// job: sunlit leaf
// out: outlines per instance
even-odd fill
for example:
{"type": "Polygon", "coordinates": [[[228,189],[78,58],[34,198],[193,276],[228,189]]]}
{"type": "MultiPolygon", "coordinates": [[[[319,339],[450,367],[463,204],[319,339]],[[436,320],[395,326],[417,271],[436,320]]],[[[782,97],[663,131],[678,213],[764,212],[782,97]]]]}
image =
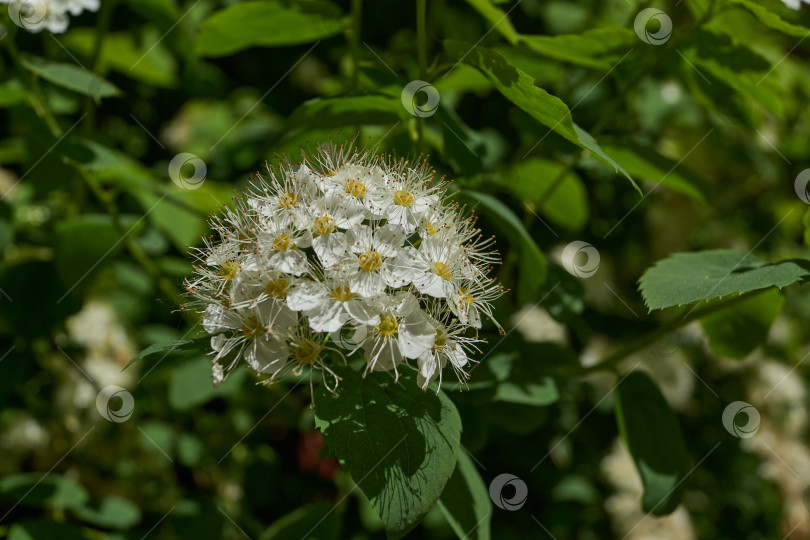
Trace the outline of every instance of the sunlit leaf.
{"type": "Polygon", "coordinates": [[[532,77],[507,63],[503,57],[492,51],[479,46],[475,47],[464,43],[449,40],[444,43],[450,56],[479,69],[495,86],[503,95],[534,118],[571,142],[591,152],[598,158],[618,173],[623,175],[638,189],[631,176],[604,152],[593,137],[574,123],[569,108],[558,98],[535,86],[532,77]]]}
{"type": "Polygon", "coordinates": [[[645,272],[639,281],[639,287],[647,305],[652,310],[717,298],[732,294],[742,294],[750,291],[772,287],[780,288],[796,283],[801,283],[810,279],[810,261],[796,259],[773,263],[769,263],[753,255],[727,250],[709,250],[692,253],[677,253],[657,262],[645,272]]]}
{"type": "Polygon", "coordinates": [[[235,4],[215,13],[204,21],[196,38],[197,52],[203,56],[226,56],[249,47],[260,46],[286,46],[311,42],[338,34],[342,31],[343,19],[339,8],[327,0],[297,0],[293,2],[278,0],[252,1],[235,4]]]}
{"type": "Polygon", "coordinates": [[[634,47],[638,46],[639,41],[632,29],[617,27],[588,30],[580,34],[573,34],[552,36],[540,35],[521,35],[522,42],[533,51],[548,57],[582,66],[606,70],[610,69],[626,54],[634,47]]]}

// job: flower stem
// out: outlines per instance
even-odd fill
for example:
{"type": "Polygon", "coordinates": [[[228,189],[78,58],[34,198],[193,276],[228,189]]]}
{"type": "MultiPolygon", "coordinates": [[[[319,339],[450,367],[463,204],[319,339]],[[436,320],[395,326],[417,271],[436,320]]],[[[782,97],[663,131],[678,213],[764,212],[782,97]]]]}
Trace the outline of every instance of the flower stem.
{"type": "Polygon", "coordinates": [[[353,90],[358,91],[360,86],[359,79],[359,65],[361,50],[362,10],[362,0],[352,0],[351,14],[352,18],[352,24],[349,37],[349,42],[352,59],[352,80],[353,90]]]}
{"type": "MultiPolygon", "coordinates": [[[[427,47],[426,24],[426,0],[416,0],[416,17],[417,39],[418,54],[419,78],[424,81],[427,77],[427,47]]],[[[419,152],[424,154],[425,150],[424,133],[425,121],[424,117],[420,116],[417,119],[419,146],[419,152]]]]}
{"type": "MultiPolygon", "coordinates": [[[[90,71],[94,73],[98,71],[104,39],[108,29],[115,0],[108,0],[101,3],[99,15],[97,19],[95,38],[92,54],[89,66],[90,71]]],[[[82,127],[86,134],[92,133],[94,128],[96,116],[96,103],[93,97],[89,96],[85,98],[84,107],[86,118],[82,127]]]]}
{"type": "Polygon", "coordinates": [[[570,373],[576,376],[583,376],[595,372],[605,370],[613,370],[623,360],[633,354],[651,345],[657,341],[694,321],[728,308],[764,292],[769,289],[762,289],[741,294],[730,299],[712,304],[701,309],[693,311],[686,316],[677,319],[661,326],[608,356],[596,364],[586,367],[581,367],[570,373]]]}

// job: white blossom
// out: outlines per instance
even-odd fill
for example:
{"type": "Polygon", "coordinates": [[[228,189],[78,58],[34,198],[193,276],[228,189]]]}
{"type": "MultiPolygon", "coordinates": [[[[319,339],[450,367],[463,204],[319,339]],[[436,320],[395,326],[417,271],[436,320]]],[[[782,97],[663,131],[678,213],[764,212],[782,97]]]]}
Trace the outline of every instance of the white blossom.
{"type": "Polygon", "coordinates": [[[195,253],[197,259],[194,274],[186,280],[186,288],[203,317],[203,328],[211,336],[214,379],[217,384],[243,361],[270,384],[286,375],[319,372],[328,390],[335,391],[340,379],[330,366],[357,355],[365,358],[365,372],[390,371],[398,378],[402,369],[415,369],[419,386],[425,390],[434,380],[441,386],[443,370],[448,364],[463,385],[482,323],[482,314],[493,321],[491,303],[504,292],[487,273],[499,257],[491,248],[493,239],[484,239],[464,209],[447,200],[445,186],[424,161],[393,160],[343,147],[336,152],[325,149],[313,158],[304,154],[301,163],[268,167],[268,177],[257,177],[232,208],[211,219],[214,232],[195,253]],[[354,336],[348,344],[341,336],[349,332],[354,336]]]}
{"type": "Polygon", "coordinates": [[[69,15],[78,16],[83,10],[96,11],[100,8],[100,0],[0,0],[1,3],[10,5],[8,9],[12,22],[31,32],[37,33],[44,29],[54,33],[62,33],[66,31],[69,25],[70,19],[69,15]]]}

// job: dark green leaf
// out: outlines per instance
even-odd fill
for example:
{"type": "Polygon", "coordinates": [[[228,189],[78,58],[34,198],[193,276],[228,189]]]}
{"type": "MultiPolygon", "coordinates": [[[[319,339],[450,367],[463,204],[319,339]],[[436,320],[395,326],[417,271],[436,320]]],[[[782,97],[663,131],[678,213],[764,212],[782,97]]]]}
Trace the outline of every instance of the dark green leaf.
{"type": "Polygon", "coordinates": [[[655,185],[660,185],[682,193],[702,202],[707,202],[708,188],[708,182],[682,165],[660,154],[653,149],[634,144],[604,144],[602,148],[627,170],[633,177],[651,182],[655,185]]]}
{"type": "Polygon", "coordinates": [[[205,336],[200,338],[188,339],[183,339],[174,341],[152,344],[132,358],[124,368],[125,369],[134,363],[149,356],[160,354],[167,355],[175,352],[199,350],[207,345],[210,340],[210,336],[205,336]]]}
{"type": "Polygon", "coordinates": [[[791,36],[804,38],[810,35],[810,29],[804,27],[791,24],[785,21],[778,15],[767,8],[767,7],[749,0],[726,0],[728,5],[739,7],[746,10],[750,13],[763,24],[770,28],[791,36]]]}
{"type": "Polygon", "coordinates": [[[460,539],[468,538],[472,540],[490,540],[490,524],[492,512],[492,504],[488,490],[473,461],[462,448],[458,453],[456,467],[442,494],[438,504],[449,524],[460,539]]]}
{"type": "Polygon", "coordinates": [[[586,67],[609,70],[627,53],[634,47],[638,45],[638,36],[629,28],[612,27],[594,29],[578,34],[550,36],[542,35],[533,36],[525,35],[521,37],[523,43],[531,50],[548,57],[586,67]]]}
{"type": "Polygon", "coordinates": [[[202,356],[190,359],[172,369],[168,395],[170,405],[176,410],[189,410],[205,403],[219,396],[231,394],[239,389],[248,372],[244,369],[237,369],[218,387],[214,386],[212,379],[212,370],[210,358],[202,356]]]}
{"type": "Polygon", "coordinates": [[[97,526],[106,528],[119,529],[127,529],[139,523],[141,519],[141,511],[137,506],[128,500],[116,495],[109,495],[103,499],[98,509],[88,506],[80,507],[75,510],[76,514],[83,520],[97,526]]]}
{"type": "Polygon", "coordinates": [[[771,287],[783,287],[810,279],[810,262],[803,260],[788,260],[778,263],[769,263],[756,257],[729,250],[710,250],[694,253],[678,253],[659,261],[645,272],[639,281],[640,290],[648,307],[652,310],[717,298],[736,293],[740,294],[751,291],[771,287]]]}
{"type": "Polygon", "coordinates": [[[328,448],[340,461],[367,496],[385,524],[389,538],[400,538],[418,524],[435,504],[454,470],[461,431],[461,422],[455,407],[445,394],[420,391],[410,373],[400,377],[399,383],[395,383],[390,373],[372,373],[364,379],[352,368],[335,368],[342,380],[336,395],[329,393],[323,385],[316,390],[315,401],[316,424],[323,433],[328,448]]]}
{"type": "Polygon", "coordinates": [[[82,68],[74,64],[53,62],[42,58],[31,56],[25,56],[22,60],[22,65],[44,79],[52,83],[84,95],[89,96],[98,101],[102,98],[120,95],[121,91],[105,79],[96,74],[82,68]]]}
{"type": "Polygon", "coordinates": [[[196,40],[197,52],[203,56],[226,56],[249,47],[260,46],[285,46],[306,43],[332,36],[341,32],[343,21],[339,8],[330,2],[323,0],[297,0],[293,2],[279,0],[240,2],[215,13],[203,22],[196,40]]]}
{"type": "Polygon", "coordinates": [[[660,516],[672,513],[680,502],[685,488],[685,480],[690,461],[678,421],[659,390],[649,376],[640,372],[633,372],[626,376],[617,387],[615,410],[617,421],[622,438],[633,459],[644,488],[642,507],[644,511],[660,516]]]}
{"type": "Polygon", "coordinates": [[[513,45],[519,41],[520,37],[509,19],[507,14],[501,9],[491,0],[467,0],[467,2],[477,10],[481,15],[487,19],[490,28],[494,28],[509,41],[513,45]]]}
{"type": "Polygon", "coordinates": [[[552,161],[536,158],[531,158],[521,162],[509,170],[506,175],[496,175],[496,182],[511,191],[521,200],[528,202],[536,212],[553,223],[572,231],[579,231],[585,226],[589,218],[589,209],[586,188],[577,174],[564,165],[552,161]]]}
{"type": "Polygon", "coordinates": [[[569,109],[560,99],[549,94],[544,90],[534,85],[534,79],[529,75],[507,63],[503,57],[488,49],[454,41],[446,41],[445,45],[450,56],[476,68],[486,76],[504,96],[531,116],[568,140],[584,149],[588,150],[618,173],[624,175],[638,191],[637,186],[629,174],[607,155],[602,150],[593,137],[574,123],[569,109]]]}
{"type": "Polygon", "coordinates": [[[781,311],[784,304],[784,297],[777,289],[771,289],[761,294],[754,296],[736,304],[732,307],[699,319],[708,337],[711,347],[717,354],[731,358],[744,358],[766,340],[771,325],[781,311]]]}
{"type": "Polygon", "coordinates": [[[521,252],[521,265],[519,291],[521,301],[537,301],[536,297],[546,280],[546,259],[532,237],[511,209],[493,196],[483,193],[470,190],[464,190],[461,195],[474,201],[481,209],[504,234],[506,238],[514,239],[513,243],[521,252]]]}

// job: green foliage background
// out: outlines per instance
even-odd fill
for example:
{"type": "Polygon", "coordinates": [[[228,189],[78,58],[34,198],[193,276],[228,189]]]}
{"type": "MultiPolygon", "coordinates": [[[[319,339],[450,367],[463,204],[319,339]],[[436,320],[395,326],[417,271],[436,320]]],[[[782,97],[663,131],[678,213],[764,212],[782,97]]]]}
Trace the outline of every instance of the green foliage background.
{"type": "MultiPolygon", "coordinates": [[[[421,538],[622,538],[628,531],[606,504],[614,490],[603,463],[621,433],[645,487],[635,503],[641,516],[666,514],[683,505],[698,538],[803,538],[810,526],[786,510],[801,497],[761,469],[768,457],[747,448],[722,425],[723,409],[733,401],[746,401],[765,361],[780,363],[805,382],[809,308],[807,289],[810,213],[793,182],[809,166],[810,6],[793,12],[777,0],[685,0],[677,2],[496,0],[330,1],[102,0],[101,11],[74,16],[66,34],[29,33],[4,14],[0,58],[0,340],[0,536],[11,538],[383,538],[385,527],[373,506],[395,486],[397,454],[366,482],[365,447],[346,444],[356,393],[335,405],[321,389],[315,393],[325,409],[312,411],[308,385],[255,386],[252,374],[240,369],[218,390],[210,384],[210,363],[196,340],[172,351],[164,348],[120,372],[137,352],[153,344],[200,337],[197,315],[179,310],[183,277],[191,269],[186,250],[207,233],[206,217],[228,201],[264,163],[332,139],[404,157],[425,153],[439,172],[454,180],[455,198],[475,209],[485,234],[496,234],[503,262],[497,274],[509,291],[495,309],[507,332],[502,337],[491,327],[468,393],[446,384],[440,399],[429,392],[395,413],[421,415],[410,429],[431,467],[410,501],[384,507],[388,535],[421,538]],[[134,396],[133,416],[119,424],[102,419],[94,400],[107,384],[120,384],[134,396]],[[525,506],[513,512],[492,505],[486,489],[502,473],[514,474],[529,486],[525,506]],[[586,241],[600,253],[599,271],[591,277],[570,275],[559,262],[564,245],[586,241]],[[169,179],[169,162],[183,152],[205,163],[205,181],[186,190],[169,179]],[[686,365],[696,378],[685,402],[676,407],[656,366],[686,365]],[[539,305],[567,332],[567,341],[552,343],[535,318],[517,331],[525,305],[539,305]],[[407,109],[424,107],[424,93],[403,102],[402,89],[414,79],[432,84],[441,99],[436,110],[421,118],[407,109]],[[659,8],[672,23],[672,33],[657,45],[660,21],[633,28],[641,9],[659,8]],[[112,307],[114,315],[75,318],[98,302],[112,307]],[[461,441],[437,436],[458,431],[454,408],[462,421],[461,441]],[[654,377],[626,374],[643,362],[654,377]]],[[[346,388],[363,388],[375,403],[404,391],[382,376],[356,382],[347,374],[346,388]]],[[[780,409],[762,408],[764,423],[778,433],[789,412],[807,407],[803,393],[780,409]]],[[[370,446],[394,447],[398,434],[386,433],[370,446]]],[[[804,427],[790,433],[802,450],[808,437],[804,427]]],[[[370,434],[388,424],[384,414],[370,420],[370,434]]]]}

